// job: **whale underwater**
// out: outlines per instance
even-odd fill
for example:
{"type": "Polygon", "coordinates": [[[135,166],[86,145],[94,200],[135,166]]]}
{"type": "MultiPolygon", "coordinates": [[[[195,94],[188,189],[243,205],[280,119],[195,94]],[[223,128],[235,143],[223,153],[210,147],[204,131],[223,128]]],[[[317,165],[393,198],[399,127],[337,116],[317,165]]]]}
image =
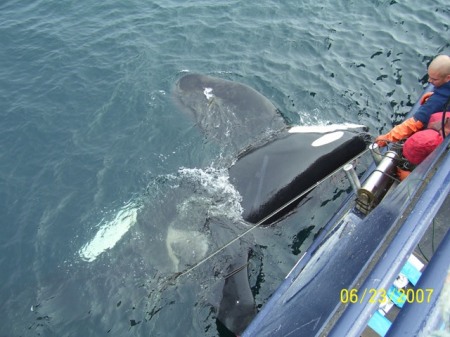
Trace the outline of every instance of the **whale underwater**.
{"type": "MultiPolygon", "coordinates": [[[[156,260],[154,264],[166,269],[162,271],[155,267],[157,275],[175,275],[169,282],[177,282],[186,272],[255,224],[273,224],[295,209],[295,202],[283,213],[271,216],[276,210],[309,188],[363,151],[367,145],[362,125],[346,124],[317,127],[299,126],[289,127],[275,106],[265,97],[252,88],[244,84],[210,76],[188,73],[181,77],[174,86],[173,96],[177,106],[189,116],[209,141],[219,144],[221,148],[235,155],[226,166],[203,177],[204,170],[180,168],[177,178],[170,182],[163,202],[156,196],[150,205],[144,206],[130,203],[120,210],[115,218],[101,225],[97,235],[77,252],[83,261],[94,262],[103,253],[112,249],[130,229],[137,225],[139,230],[151,232],[146,227],[149,219],[156,223],[166,223],[167,219],[172,219],[165,229],[152,227],[151,242],[161,253],[158,259],[142,251],[146,248],[115,247],[117,255],[133,254],[156,260]],[[158,207],[167,208],[165,218],[155,218],[154,212],[158,207]],[[200,195],[191,195],[191,190],[184,190],[183,184],[187,181],[195,186],[189,188],[201,191],[200,195]]],[[[257,312],[254,296],[249,280],[249,256],[256,251],[252,236],[247,235],[224,248],[225,256],[215,271],[214,277],[221,280],[203,287],[217,294],[206,300],[214,307],[213,314],[218,323],[236,335],[241,334],[257,312]]],[[[161,301],[159,293],[167,289],[166,285],[158,286],[157,290],[151,289],[148,298],[157,297],[161,301]]],[[[147,310],[153,313],[149,319],[163,313],[161,305],[147,310]]],[[[206,279],[210,269],[199,266],[200,273],[206,279]]],[[[191,290],[184,292],[194,291],[196,285],[187,281],[191,290]]],[[[176,300],[167,301],[174,305],[176,300]]]]}

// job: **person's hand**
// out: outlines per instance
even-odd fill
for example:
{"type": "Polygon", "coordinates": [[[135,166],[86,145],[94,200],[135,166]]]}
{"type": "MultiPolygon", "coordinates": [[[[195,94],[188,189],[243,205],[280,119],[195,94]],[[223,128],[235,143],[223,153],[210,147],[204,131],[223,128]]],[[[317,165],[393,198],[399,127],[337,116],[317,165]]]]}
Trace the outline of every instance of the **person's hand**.
{"type": "Polygon", "coordinates": [[[381,135],[377,137],[374,142],[375,143],[381,148],[387,146],[387,138],[386,140],[385,135],[381,135]]]}
{"type": "Polygon", "coordinates": [[[425,104],[428,99],[433,95],[433,92],[428,92],[424,94],[420,99],[420,103],[421,105],[425,104]]]}

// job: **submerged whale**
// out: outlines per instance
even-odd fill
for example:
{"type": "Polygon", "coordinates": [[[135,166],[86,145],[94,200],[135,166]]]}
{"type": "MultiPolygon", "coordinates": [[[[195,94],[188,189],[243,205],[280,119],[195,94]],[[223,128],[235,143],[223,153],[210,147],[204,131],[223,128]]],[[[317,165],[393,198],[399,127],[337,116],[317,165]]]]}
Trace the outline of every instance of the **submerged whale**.
{"type": "MultiPolygon", "coordinates": [[[[126,308],[121,296],[128,299],[130,312],[137,312],[134,301],[140,304],[140,312],[147,312],[148,316],[140,319],[130,316],[130,325],[134,328],[151,329],[138,322],[145,321],[150,325],[171,324],[173,306],[185,311],[184,302],[195,303],[196,310],[201,310],[198,302],[209,302],[215,315],[206,314],[237,335],[241,334],[257,312],[248,270],[250,253],[256,246],[252,237],[246,236],[226,248],[214,264],[201,266],[195,270],[196,277],[186,277],[173,288],[168,287],[173,280],[169,275],[182,273],[210,255],[248,229],[248,223],[273,223],[280,219],[280,215],[265,219],[282,205],[312,186],[365,148],[364,138],[360,134],[360,126],[344,125],[319,128],[299,127],[288,127],[278,110],[266,97],[244,84],[204,75],[186,74],[177,81],[173,93],[178,106],[190,116],[209,141],[218,143],[221,151],[225,149],[226,155],[232,157],[231,163],[210,172],[200,169],[179,168],[178,173],[164,177],[164,190],[159,186],[145,205],[140,202],[130,202],[120,209],[116,216],[101,222],[97,234],[78,251],[80,258],[91,264],[106,251],[116,249],[109,257],[118,270],[125,269],[129,260],[140,261],[150,276],[143,287],[132,296],[118,281],[112,288],[98,287],[95,278],[85,290],[94,303],[79,304],[77,314],[79,318],[86,312],[100,317],[104,325],[117,332],[122,332],[126,329],[116,321],[118,308],[126,308]],[[95,303],[96,298],[110,298],[111,316],[104,315],[103,308],[95,303]],[[135,233],[129,245],[115,246],[129,230],[135,233]],[[194,297],[206,290],[214,296],[199,295],[200,300],[194,297]],[[148,292],[146,301],[140,301],[147,288],[148,292]],[[357,133],[345,129],[356,127],[357,133]]],[[[50,298],[48,305],[53,302],[56,313],[64,298],[50,298]]],[[[96,269],[103,267],[101,263],[85,269],[103,277],[96,269]]],[[[177,331],[184,331],[183,324],[190,324],[188,319],[178,322],[177,331]]],[[[78,290],[79,284],[75,279],[71,286],[78,290]]],[[[120,276],[105,274],[113,279],[120,276]]],[[[46,315],[43,305],[40,309],[46,315]]]]}
{"type": "Polygon", "coordinates": [[[220,142],[222,146],[229,146],[237,153],[245,148],[253,145],[260,139],[286,128],[285,122],[278,110],[268,99],[252,88],[240,83],[204,75],[194,74],[186,74],[177,81],[174,91],[175,100],[183,111],[192,116],[196,124],[205,134],[208,139],[220,142]]]}

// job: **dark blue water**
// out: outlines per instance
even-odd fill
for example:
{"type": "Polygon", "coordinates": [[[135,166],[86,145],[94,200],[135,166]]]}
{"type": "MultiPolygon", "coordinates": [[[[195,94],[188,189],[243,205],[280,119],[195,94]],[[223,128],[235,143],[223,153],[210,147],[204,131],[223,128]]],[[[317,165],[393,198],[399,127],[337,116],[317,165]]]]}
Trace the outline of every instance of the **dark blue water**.
{"type": "MultiPolygon", "coordinates": [[[[446,1],[294,1],[225,2],[203,1],[36,1],[5,1],[0,4],[0,315],[0,336],[218,336],[214,307],[219,300],[222,272],[233,246],[184,277],[171,282],[170,275],[182,268],[184,261],[175,262],[167,253],[168,228],[195,231],[209,219],[214,219],[206,231],[194,238],[193,261],[218,249],[248,228],[240,217],[239,200],[227,179],[226,166],[233,156],[226,146],[209,141],[173,102],[172,90],[176,80],[189,71],[246,83],[267,97],[277,106],[289,124],[359,123],[367,125],[374,136],[401,120],[423,88],[428,62],[438,53],[450,53],[449,32],[450,7],[446,1]]],[[[244,237],[240,244],[253,246],[250,269],[257,305],[262,305],[342,199],[348,183],[339,176],[312,195],[292,218],[244,237]]],[[[175,231],[171,235],[189,235],[175,231]]]]}

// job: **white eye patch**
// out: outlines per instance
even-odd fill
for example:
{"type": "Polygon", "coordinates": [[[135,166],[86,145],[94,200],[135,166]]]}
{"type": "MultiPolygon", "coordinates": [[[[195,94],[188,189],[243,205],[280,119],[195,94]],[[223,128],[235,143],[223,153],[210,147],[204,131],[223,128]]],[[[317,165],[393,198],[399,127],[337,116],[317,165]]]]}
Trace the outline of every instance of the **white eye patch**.
{"type": "Polygon", "coordinates": [[[311,144],[314,147],[319,147],[333,142],[343,137],[344,133],[343,131],[335,131],[337,132],[328,133],[317,139],[311,144]]]}

